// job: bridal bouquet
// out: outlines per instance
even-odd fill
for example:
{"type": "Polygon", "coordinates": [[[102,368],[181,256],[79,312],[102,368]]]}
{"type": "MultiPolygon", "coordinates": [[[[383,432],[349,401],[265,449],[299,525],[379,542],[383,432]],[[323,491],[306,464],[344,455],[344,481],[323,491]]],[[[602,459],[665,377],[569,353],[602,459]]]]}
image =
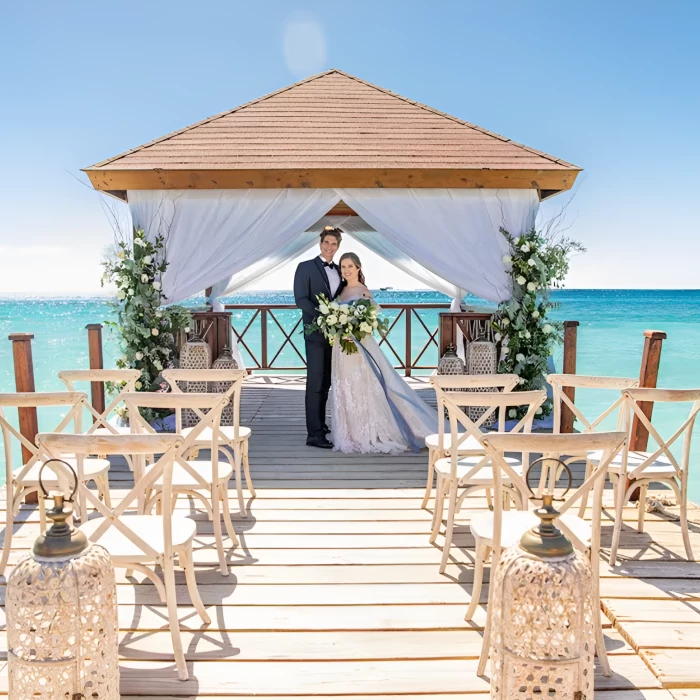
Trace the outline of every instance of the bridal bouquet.
{"type": "Polygon", "coordinates": [[[320,331],[332,346],[339,340],[342,350],[347,354],[353,354],[358,352],[357,343],[377,330],[384,333],[388,331],[389,321],[380,317],[378,308],[368,298],[346,303],[340,303],[333,301],[329,301],[325,295],[317,295],[319,317],[312,323],[306,325],[305,330],[306,334],[320,331]]]}

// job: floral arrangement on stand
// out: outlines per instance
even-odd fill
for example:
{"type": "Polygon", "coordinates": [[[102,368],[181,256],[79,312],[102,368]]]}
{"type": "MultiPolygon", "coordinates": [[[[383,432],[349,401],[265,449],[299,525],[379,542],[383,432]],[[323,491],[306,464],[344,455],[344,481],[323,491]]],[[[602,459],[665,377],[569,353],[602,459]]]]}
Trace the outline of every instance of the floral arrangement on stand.
{"type": "MultiPolygon", "coordinates": [[[[141,372],[141,378],[136,384],[136,390],[149,392],[162,390],[160,376],[163,369],[174,364],[177,334],[182,331],[189,332],[193,315],[186,309],[176,305],[164,307],[160,280],[168,265],[165,258],[165,238],[158,235],[153,242],[147,240],[142,229],[135,229],[133,236],[133,246],[125,239],[117,241],[115,254],[102,261],[103,270],[102,284],[111,283],[117,287],[116,301],[110,303],[116,312],[117,321],[106,320],[105,324],[119,334],[122,355],[116,362],[118,368],[135,368],[141,372]]],[[[157,417],[157,413],[143,409],[144,417],[150,419],[157,417]]]]}
{"type": "Polygon", "coordinates": [[[318,304],[319,315],[313,323],[306,325],[305,330],[306,335],[319,331],[328,341],[331,346],[339,341],[344,354],[353,354],[358,352],[357,343],[377,330],[384,334],[388,331],[389,321],[379,316],[379,308],[368,299],[361,299],[353,302],[343,303],[328,300],[323,294],[316,296],[318,304]]]}
{"type": "MultiPolygon", "coordinates": [[[[495,339],[501,346],[499,372],[516,374],[520,377],[518,390],[542,389],[546,384],[547,362],[555,347],[562,342],[563,324],[547,317],[555,305],[551,300],[551,288],[561,288],[569,269],[569,259],[572,253],[585,252],[585,248],[577,241],[549,232],[538,232],[535,228],[520,236],[514,237],[502,227],[501,232],[508,241],[511,253],[503,258],[512,278],[513,294],[509,300],[501,303],[492,323],[495,339]]],[[[540,416],[551,414],[552,406],[550,399],[537,411],[540,416]]],[[[511,409],[510,418],[520,418],[524,413],[524,409],[511,409]]]]}

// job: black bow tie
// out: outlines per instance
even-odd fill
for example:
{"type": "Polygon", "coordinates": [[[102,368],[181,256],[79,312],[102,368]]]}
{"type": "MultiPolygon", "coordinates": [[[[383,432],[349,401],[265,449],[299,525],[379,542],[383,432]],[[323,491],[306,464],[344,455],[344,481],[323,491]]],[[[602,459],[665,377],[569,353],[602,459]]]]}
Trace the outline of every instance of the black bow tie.
{"type": "Polygon", "coordinates": [[[322,261],[323,266],[332,269],[337,269],[337,265],[333,262],[331,262],[329,263],[324,260],[325,261],[322,261]]]}

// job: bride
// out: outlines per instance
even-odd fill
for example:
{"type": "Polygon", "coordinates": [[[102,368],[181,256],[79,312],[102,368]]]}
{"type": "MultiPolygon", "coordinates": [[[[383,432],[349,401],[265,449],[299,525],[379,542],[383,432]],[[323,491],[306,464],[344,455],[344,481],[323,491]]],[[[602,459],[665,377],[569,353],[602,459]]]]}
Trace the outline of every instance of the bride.
{"type": "MultiPolygon", "coordinates": [[[[396,454],[411,449],[417,450],[424,446],[424,440],[427,435],[437,432],[437,411],[426,404],[397,373],[385,356],[375,339],[371,335],[358,342],[358,352],[350,355],[343,352],[340,343],[335,343],[332,352],[331,405],[332,437],[335,451],[351,453],[379,453],[396,454]]],[[[353,253],[346,253],[340,257],[340,272],[346,284],[336,301],[346,303],[362,299],[374,300],[365,282],[358,256],[353,253]]]]}

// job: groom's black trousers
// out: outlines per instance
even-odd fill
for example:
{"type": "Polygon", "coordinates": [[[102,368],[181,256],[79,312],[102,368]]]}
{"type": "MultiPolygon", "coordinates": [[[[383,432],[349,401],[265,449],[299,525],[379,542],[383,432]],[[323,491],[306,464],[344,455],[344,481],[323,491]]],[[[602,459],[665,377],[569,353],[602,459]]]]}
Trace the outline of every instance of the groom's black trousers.
{"type": "Polygon", "coordinates": [[[305,402],[307,433],[309,437],[324,437],[323,428],[325,424],[326,407],[331,381],[331,370],[332,348],[325,340],[321,341],[315,339],[305,342],[306,350],[307,372],[305,402]]]}

